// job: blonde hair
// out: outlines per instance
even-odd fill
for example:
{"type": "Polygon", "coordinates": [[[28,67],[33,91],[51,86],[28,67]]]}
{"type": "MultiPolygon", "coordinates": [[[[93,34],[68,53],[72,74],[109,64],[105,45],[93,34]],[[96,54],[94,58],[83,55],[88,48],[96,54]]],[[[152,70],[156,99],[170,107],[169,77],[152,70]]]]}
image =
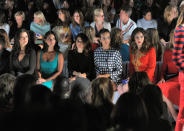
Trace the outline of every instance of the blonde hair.
{"type": "MultiPolygon", "coordinates": [[[[56,38],[58,41],[59,42],[63,43],[63,37],[60,36],[63,35],[66,37],[68,37],[64,35],[71,35],[71,29],[69,27],[65,26],[56,26],[51,30],[56,34],[56,38]]],[[[68,41],[66,42],[65,43],[65,44],[69,44],[72,42],[68,41]]]]}
{"type": "Polygon", "coordinates": [[[47,22],[44,15],[42,11],[38,11],[33,14],[42,21],[41,22],[40,24],[43,25],[47,23],[47,22]]]}
{"type": "Polygon", "coordinates": [[[169,17],[170,17],[173,9],[176,8],[176,9],[178,8],[174,5],[169,5],[165,8],[164,13],[164,20],[168,22],[169,21],[169,17]]]}
{"type": "Polygon", "coordinates": [[[177,21],[176,28],[184,22],[184,16],[183,18],[184,14],[184,9],[182,10],[181,11],[177,21]]]}
{"type": "Polygon", "coordinates": [[[172,49],[174,46],[174,29],[172,30],[171,31],[169,35],[170,39],[168,44],[166,45],[166,49],[172,49]]]}
{"type": "Polygon", "coordinates": [[[95,36],[95,29],[90,26],[86,27],[85,26],[83,33],[86,34],[86,35],[88,38],[91,44],[92,42],[93,44],[93,40],[95,36]]]}
{"type": "Polygon", "coordinates": [[[64,26],[57,26],[55,27],[51,30],[55,33],[58,40],[58,42],[62,42],[62,39],[61,34],[65,33],[64,28],[64,26]]]}
{"type": "Polygon", "coordinates": [[[16,18],[16,16],[21,16],[24,22],[25,18],[25,13],[22,11],[18,11],[14,14],[14,18],[16,18]]]}
{"type": "Polygon", "coordinates": [[[94,16],[94,21],[96,21],[95,17],[100,15],[101,11],[103,14],[103,9],[102,8],[98,8],[94,10],[94,14],[93,18],[94,16]]]}

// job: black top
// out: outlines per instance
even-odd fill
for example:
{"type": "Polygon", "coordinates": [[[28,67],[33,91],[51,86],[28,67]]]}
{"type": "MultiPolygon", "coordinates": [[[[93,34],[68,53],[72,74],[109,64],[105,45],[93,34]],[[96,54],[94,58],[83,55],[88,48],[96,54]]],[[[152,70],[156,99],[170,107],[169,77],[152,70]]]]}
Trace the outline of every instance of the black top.
{"type": "Polygon", "coordinates": [[[23,22],[22,27],[18,28],[17,25],[17,23],[15,22],[11,25],[10,29],[10,33],[9,36],[11,41],[12,37],[13,39],[15,35],[18,30],[23,29],[23,28],[28,30],[30,28],[26,25],[29,25],[25,22],[23,22]]]}
{"type": "Polygon", "coordinates": [[[9,71],[9,62],[10,52],[4,49],[3,51],[0,51],[0,75],[6,73],[10,72],[9,71]]]}
{"type": "Polygon", "coordinates": [[[86,73],[88,79],[92,80],[95,76],[94,64],[93,53],[94,52],[89,52],[89,55],[87,56],[83,54],[85,53],[79,53],[75,50],[70,50],[68,54],[68,63],[69,77],[71,77],[73,72],[74,71],[84,73],[86,73]]]}
{"type": "Polygon", "coordinates": [[[169,36],[170,32],[174,29],[176,25],[177,19],[172,19],[174,20],[170,23],[172,24],[169,24],[162,19],[161,19],[159,20],[158,21],[158,30],[160,38],[160,39],[164,39],[167,43],[169,40],[169,36]]]}
{"type": "Polygon", "coordinates": [[[35,50],[31,50],[30,54],[25,54],[24,58],[20,61],[19,62],[18,57],[15,57],[13,53],[11,53],[10,60],[10,67],[11,73],[15,75],[16,76],[22,73],[27,74],[33,74],[36,66],[36,54],[35,50]]]}

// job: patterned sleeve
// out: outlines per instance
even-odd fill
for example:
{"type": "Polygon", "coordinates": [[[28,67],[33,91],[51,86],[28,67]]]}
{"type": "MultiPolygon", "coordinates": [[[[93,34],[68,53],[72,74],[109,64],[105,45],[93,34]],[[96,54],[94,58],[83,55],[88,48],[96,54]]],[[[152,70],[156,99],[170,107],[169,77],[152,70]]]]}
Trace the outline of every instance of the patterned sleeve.
{"type": "Polygon", "coordinates": [[[123,70],[122,67],[123,69],[122,64],[122,60],[121,55],[119,51],[115,51],[114,58],[115,56],[115,69],[112,73],[110,77],[111,77],[111,78],[114,82],[118,83],[121,77],[122,71],[123,70]]]}
{"type": "Polygon", "coordinates": [[[177,27],[177,28],[174,35],[174,48],[173,52],[172,59],[176,64],[179,68],[179,69],[183,71],[184,69],[184,55],[183,51],[184,47],[184,27],[177,27]]]}

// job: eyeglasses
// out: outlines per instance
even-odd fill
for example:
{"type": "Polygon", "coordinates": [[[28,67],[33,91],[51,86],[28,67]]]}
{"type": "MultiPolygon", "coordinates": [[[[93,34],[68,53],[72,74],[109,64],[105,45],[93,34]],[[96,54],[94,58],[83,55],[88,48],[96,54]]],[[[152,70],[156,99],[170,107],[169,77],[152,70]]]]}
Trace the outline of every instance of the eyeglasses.
{"type": "Polygon", "coordinates": [[[101,40],[110,40],[112,38],[108,37],[102,37],[101,40]]]}
{"type": "Polygon", "coordinates": [[[26,37],[20,37],[20,41],[21,40],[28,38],[28,36],[24,36],[26,37]]]}
{"type": "Polygon", "coordinates": [[[82,40],[76,40],[76,42],[80,43],[84,43],[83,42],[82,40]]]}
{"type": "Polygon", "coordinates": [[[57,39],[53,38],[55,39],[47,38],[48,41],[55,41],[57,39]]]}
{"type": "Polygon", "coordinates": [[[104,17],[104,15],[96,15],[99,17],[104,17]]]}

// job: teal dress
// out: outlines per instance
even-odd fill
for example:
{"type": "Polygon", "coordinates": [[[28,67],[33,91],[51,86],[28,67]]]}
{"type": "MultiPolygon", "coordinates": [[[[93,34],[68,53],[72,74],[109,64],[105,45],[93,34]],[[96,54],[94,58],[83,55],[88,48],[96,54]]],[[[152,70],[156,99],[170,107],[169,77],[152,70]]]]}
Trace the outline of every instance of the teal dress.
{"type": "MultiPolygon", "coordinates": [[[[42,78],[46,79],[50,77],[57,71],[58,63],[58,53],[56,53],[56,55],[53,61],[50,62],[49,60],[48,62],[43,60],[42,57],[43,53],[41,50],[40,57],[40,69],[42,77],[42,78]]],[[[53,80],[49,80],[51,81],[48,81],[41,84],[49,88],[52,88],[53,82],[53,80]]]]}

